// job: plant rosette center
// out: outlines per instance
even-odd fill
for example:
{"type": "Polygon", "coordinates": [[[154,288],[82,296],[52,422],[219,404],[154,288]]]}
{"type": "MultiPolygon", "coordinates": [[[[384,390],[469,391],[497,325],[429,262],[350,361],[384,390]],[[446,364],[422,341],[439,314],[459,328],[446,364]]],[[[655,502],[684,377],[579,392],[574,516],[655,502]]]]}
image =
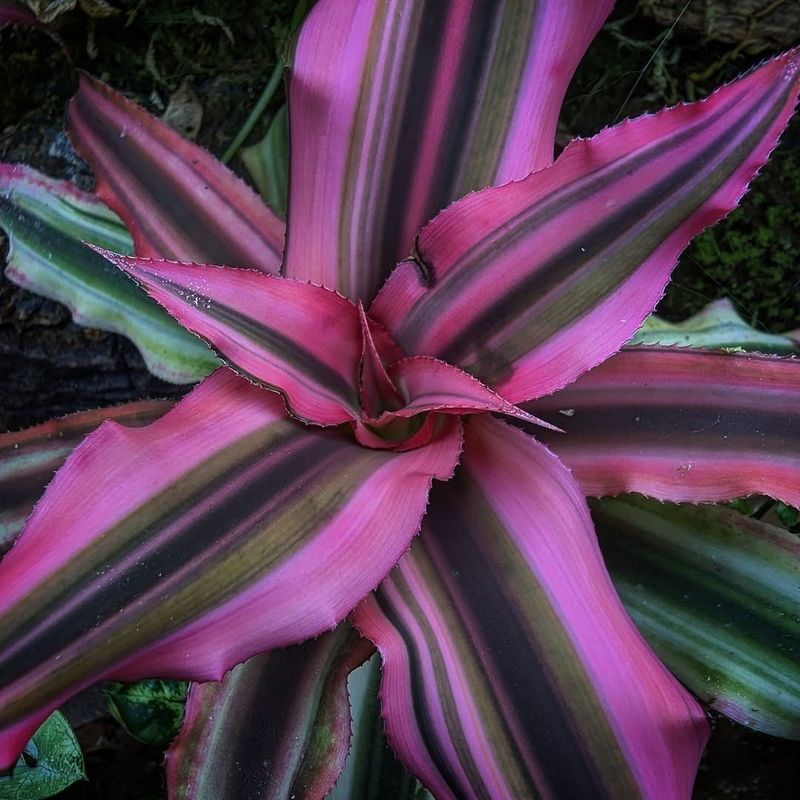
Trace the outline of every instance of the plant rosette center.
{"type": "Polygon", "coordinates": [[[548,427],[553,427],[521,410],[469,374],[446,362],[429,356],[407,356],[383,327],[371,320],[359,303],[359,318],[361,326],[362,349],[358,372],[358,388],[360,404],[360,417],[352,422],[357,441],[365,447],[405,451],[427,445],[449,426],[451,417],[486,412],[496,412],[548,427]]]}

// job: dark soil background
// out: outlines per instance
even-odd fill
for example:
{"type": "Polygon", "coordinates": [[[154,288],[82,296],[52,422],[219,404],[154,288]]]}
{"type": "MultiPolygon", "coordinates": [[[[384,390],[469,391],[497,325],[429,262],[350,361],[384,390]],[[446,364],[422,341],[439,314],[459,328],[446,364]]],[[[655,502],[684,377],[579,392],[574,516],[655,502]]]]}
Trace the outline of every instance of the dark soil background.
{"type": "MultiPolygon", "coordinates": [[[[243,3],[233,0],[112,0],[119,14],[94,19],[79,8],[57,16],[54,24],[72,55],[73,65],[46,33],[8,28],[1,32],[0,160],[27,163],[52,176],[71,179],[84,188],[92,187],[92,175],[63,135],[64,106],[76,88],[76,66],[98,76],[159,115],[179,89],[197,101],[203,112],[195,140],[220,156],[239,130],[268,80],[295,4],[290,0],[243,3]]],[[[791,0],[692,0],[677,24],[684,0],[626,0],[619,5],[579,70],[564,107],[558,140],[563,144],[574,135],[589,135],[617,120],[687,99],[697,99],[781,48],[800,43],[800,1],[791,0]]],[[[726,221],[697,239],[683,257],[658,311],[672,320],[683,319],[718,297],[729,296],[750,324],[775,332],[800,328],[800,122],[794,123],[743,203],[726,221]]],[[[21,428],[60,414],[145,397],[180,395],[186,388],[163,383],[148,374],[135,348],[120,336],[74,326],[65,307],[22,290],[0,276],[0,430],[21,428]]],[[[800,745],[751,732],[721,719],[715,719],[715,732],[703,762],[694,795],[697,800],[716,798],[781,799],[798,797],[800,745]]],[[[137,744],[106,717],[78,727],[92,782],[69,788],[61,798],[163,798],[160,751],[137,744]]],[[[96,718],[103,705],[95,695],[72,710],[73,722],[96,718]]],[[[248,144],[262,137],[280,96],[253,132],[248,144]]],[[[241,161],[234,159],[230,165],[247,177],[241,161]]],[[[0,256],[6,246],[0,233],[0,256]]]]}

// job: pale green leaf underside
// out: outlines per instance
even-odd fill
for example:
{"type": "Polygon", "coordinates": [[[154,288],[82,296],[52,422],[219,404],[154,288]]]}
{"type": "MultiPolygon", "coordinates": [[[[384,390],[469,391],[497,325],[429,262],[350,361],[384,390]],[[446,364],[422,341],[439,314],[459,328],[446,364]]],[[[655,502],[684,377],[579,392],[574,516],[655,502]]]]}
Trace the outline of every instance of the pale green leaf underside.
{"type": "Polygon", "coordinates": [[[54,712],[35,733],[13,770],[10,776],[0,777],[0,800],[41,800],[62,791],[76,781],[86,778],[82,752],[69,725],[61,712],[54,712]]]}
{"type": "Polygon", "coordinates": [[[60,183],[43,178],[34,183],[25,179],[0,182],[0,226],[9,236],[7,276],[21,286],[68,305],[77,323],[123,334],[132,340],[141,353],[149,370],[160,378],[176,383],[193,383],[211,372],[219,364],[210,350],[198,339],[184,330],[140,289],[101,256],[82,243],[89,242],[116,252],[132,253],[131,238],[119,219],[101,203],[84,201],[56,193],[60,183]]]}
{"type": "Polygon", "coordinates": [[[773,735],[800,740],[800,539],[789,532],[723,507],[668,504],[633,495],[590,501],[605,561],[624,605],[647,640],[667,666],[694,694],[736,721],[773,735]]]}
{"type": "Polygon", "coordinates": [[[683,346],[713,349],[740,350],[765,353],[788,354],[800,351],[800,338],[797,332],[774,334],[759,330],[749,325],[738,313],[729,299],[725,298],[711,303],[698,313],[679,323],[672,323],[654,314],[649,316],[629,344],[673,346],[683,346]]]}

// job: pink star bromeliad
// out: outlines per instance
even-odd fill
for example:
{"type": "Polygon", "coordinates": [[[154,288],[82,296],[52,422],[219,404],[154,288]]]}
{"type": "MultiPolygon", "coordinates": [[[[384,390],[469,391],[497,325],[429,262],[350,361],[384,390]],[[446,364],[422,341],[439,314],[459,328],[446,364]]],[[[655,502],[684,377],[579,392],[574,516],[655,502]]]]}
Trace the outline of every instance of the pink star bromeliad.
{"type": "MultiPolygon", "coordinates": [[[[98,176],[97,194],[122,216],[133,235],[136,257],[102,253],[215,352],[224,364],[158,421],[137,430],[106,422],[77,448],[51,483],[16,544],[0,564],[0,754],[7,767],[49,712],[96,680],[159,676],[211,681],[256,654],[304,642],[298,661],[340,639],[347,619],[382,655],[382,712],[392,749],[437,798],[617,797],[688,798],[709,727],[700,706],[655,657],[625,613],[603,565],[585,497],[634,490],[667,500],[715,501],[761,491],[798,505],[798,459],[780,445],[776,420],[795,425],[800,366],[791,359],[656,348],[622,348],[660,299],[678,255],[693,236],[732,210],[785,127],[798,97],[798,52],[781,55],[704,100],[626,122],[571,145],[551,164],[558,110],[572,72],[611,7],[607,0],[424,3],[320,0],[301,29],[290,72],[291,172],[285,252],[284,223],[214,159],[106,87],[85,76],[69,110],[69,133],[98,176]],[[654,435],[632,423],[637,405],[651,409],[654,435]],[[708,434],[689,436],[698,417],[720,417],[708,434]]],[[[342,764],[335,758],[298,796],[324,797],[342,764]]],[[[190,797],[180,769],[181,740],[168,765],[172,797],[190,797]]]]}

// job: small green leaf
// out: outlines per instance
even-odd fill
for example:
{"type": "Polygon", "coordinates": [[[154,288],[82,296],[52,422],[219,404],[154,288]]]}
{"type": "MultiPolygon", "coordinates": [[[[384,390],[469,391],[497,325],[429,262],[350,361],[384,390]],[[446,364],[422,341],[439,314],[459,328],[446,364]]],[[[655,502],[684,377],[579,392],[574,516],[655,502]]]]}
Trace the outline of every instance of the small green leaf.
{"type": "Polygon", "coordinates": [[[56,710],[40,727],[26,747],[10,775],[0,777],[0,800],[38,800],[49,797],[63,790],[76,781],[86,778],[83,758],[80,748],[70,727],[63,715],[56,710]]]}
{"type": "Polygon", "coordinates": [[[350,697],[352,738],[350,751],[342,773],[328,796],[327,800],[433,800],[432,796],[416,779],[411,776],[394,756],[386,739],[379,710],[378,694],[381,664],[379,655],[375,654],[368,662],[352,672],[348,680],[348,692],[350,697]]]}
{"type": "Polygon", "coordinates": [[[797,353],[800,349],[797,333],[773,334],[753,328],[744,321],[727,298],[712,302],[698,313],[680,323],[671,323],[654,314],[649,316],[629,344],[697,347],[701,348],[750,351],[782,354],[797,353]]]}
{"type": "Polygon", "coordinates": [[[796,525],[800,519],[800,514],[797,509],[780,502],[778,502],[775,507],[775,513],[782,525],[788,528],[796,525]]]}
{"type": "Polygon", "coordinates": [[[135,738],[145,743],[155,745],[165,745],[173,739],[180,729],[184,716],[184,710],[188,688],[188,682],[156,679],[150,679],[128,684],[115,682],[106,687],[106,696],[111,713],[126,729],[135,738]]]}
{"type": "Polygon", "coordinates": [[[283,105],[277,112],[271,122],[267,132],[261,141],[242,150],[241,156],[263,199],[278,215],[285,216],[287,204],[289,160],[289,131],[287,106],[283,105]]]}

